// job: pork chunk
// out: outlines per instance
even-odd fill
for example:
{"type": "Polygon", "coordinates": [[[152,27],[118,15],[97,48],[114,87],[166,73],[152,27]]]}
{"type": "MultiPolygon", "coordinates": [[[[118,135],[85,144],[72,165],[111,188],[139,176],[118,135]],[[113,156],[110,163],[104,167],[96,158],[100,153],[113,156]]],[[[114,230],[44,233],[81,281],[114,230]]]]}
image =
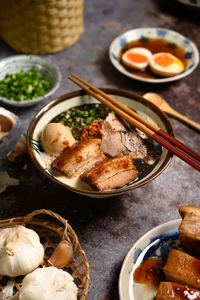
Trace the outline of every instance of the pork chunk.
{"type": "Polygon", "coordinates": [[[103,191],[112,189],[118,187],[120,187],[132,181],[137,178],[138,174],[138,172],[134,165],[133,165],[131,156],[127,155],[123,156],[124,155],[120,155],[116,157],[105,162],[101,163],[97,165],[93,168],[81,175],[81,179],[85,181],[97,190],[99,191],[103,191]]]}
{"type": "Polygon", "coordinates": [[[199,300],[200,298],[200,291],[197,290],[190,287],[181,285],[173,282],[161,282],[159,286],[156,298],[156,300],[181,300],[185,299],[192,300],[199,300]]]}
{"type": "Polygon", "coordinates": [[[179,239],[184,249],[192,255],[196,256],[196,257],[200,258],[200,209],[199,207],[189,206],[182,206],[179,208],[179,212],[182,217],[182,221],[179,227],[179,239]]]}
{"type": "Polygon", "coordinates": [[[97,163],[101,162],[105,160],[105,155],[101,152],[100,148],[101,140],[97,138],[93,138],[95,139],[89,139],[79,142],[76,143],[70,148],[65,151],[60,155],[53,161],[51,166],[55,169],[63,172],[70,178],[77,176],[88,170],[94,166],[97,163]]]}
{"type": "Polygon", "coordinates": [[[198,289],[200,289],[200,260],[197,259],[184,252],[178,250],[172,249],[169,254],[167,261],[163,269],[164,272],[167,279],[171,281],[192,287],[198,289]]]}

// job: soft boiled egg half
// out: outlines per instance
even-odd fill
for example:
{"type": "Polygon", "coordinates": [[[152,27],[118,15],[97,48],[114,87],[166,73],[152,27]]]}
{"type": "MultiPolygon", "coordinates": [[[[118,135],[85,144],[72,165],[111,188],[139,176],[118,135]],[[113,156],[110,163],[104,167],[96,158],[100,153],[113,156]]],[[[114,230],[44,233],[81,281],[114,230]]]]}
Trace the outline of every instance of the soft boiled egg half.
{"type": "Polygon", "coordinates": [[[130,68],[132,68],[136,70],[141,70],[147,67],[152,56],[152,55],[151,51],[145,48],[141,47],[136,47],[132,48],[123,53],[122,57],[122,61],[124,65],[130,68]]]}
{"type": "Polygon", "coordinates": [[[150,69],[156,74],[163,76],[173,76],[177,75],[183,71],[184,69],[184,65],[181,60],[176,57],[173,55],[167,52],[161,52],[159,53],[153,54],[149,63],[150,69]]]}

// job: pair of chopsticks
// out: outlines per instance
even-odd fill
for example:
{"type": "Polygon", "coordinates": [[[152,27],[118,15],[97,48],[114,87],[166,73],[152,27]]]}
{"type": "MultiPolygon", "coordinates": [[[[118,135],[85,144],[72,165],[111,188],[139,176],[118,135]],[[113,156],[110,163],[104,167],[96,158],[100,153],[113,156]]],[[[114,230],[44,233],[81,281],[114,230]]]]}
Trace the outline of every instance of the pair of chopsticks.
{"type": "Polygon", "coordinates": [[[184,161],[193,167],[200,172],[200,154],[195,151],[175,138],[165,132],[160,128],[156,125],[150,122],[139,115],[134,111],[130,109],[115,99],[81,78],[76,75],[72,74],[68,78],[79,86],[89,94],[97,99],[106,106],[108,107],[121,117],[127,121],[132,125],[137,128],[141,130],[158,143],[176,155],[184,161]]]}

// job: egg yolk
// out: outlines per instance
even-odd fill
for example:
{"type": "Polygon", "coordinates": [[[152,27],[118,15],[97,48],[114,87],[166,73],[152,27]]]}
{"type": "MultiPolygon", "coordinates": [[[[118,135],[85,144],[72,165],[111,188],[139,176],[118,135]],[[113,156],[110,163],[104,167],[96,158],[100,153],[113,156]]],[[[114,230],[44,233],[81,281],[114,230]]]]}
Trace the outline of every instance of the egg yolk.
{"type": "Polygon", "coordinates": [[[160,55],[155,58],[154,60],[156,64],[162,67],[166,67],[170,65],[174,62],[174,59],[166,53],[161,55],[160,55]]]}
{"type": "Polygon", "coordinates": [[[137,53],[130,52],[127,54],[127,58],[131,61],[138,63],[143,63],[148,61],[148,58],[144,55],[137,53]]]}

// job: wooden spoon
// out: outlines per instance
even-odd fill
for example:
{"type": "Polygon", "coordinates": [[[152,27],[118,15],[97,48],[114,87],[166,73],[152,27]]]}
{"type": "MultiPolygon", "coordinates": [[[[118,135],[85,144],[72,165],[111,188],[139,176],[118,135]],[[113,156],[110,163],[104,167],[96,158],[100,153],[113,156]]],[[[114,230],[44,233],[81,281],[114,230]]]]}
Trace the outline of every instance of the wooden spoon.
{"type": "Polygon", "coordinates": [[[194,128],[200,131],[200,124],[197,123],[193,121],[179,113],[175,110],[159,95],[155,93],[147,93],[143,95],[143,97],[156,105],[163,111],[172,116],[184,122],[194,128]]]}

